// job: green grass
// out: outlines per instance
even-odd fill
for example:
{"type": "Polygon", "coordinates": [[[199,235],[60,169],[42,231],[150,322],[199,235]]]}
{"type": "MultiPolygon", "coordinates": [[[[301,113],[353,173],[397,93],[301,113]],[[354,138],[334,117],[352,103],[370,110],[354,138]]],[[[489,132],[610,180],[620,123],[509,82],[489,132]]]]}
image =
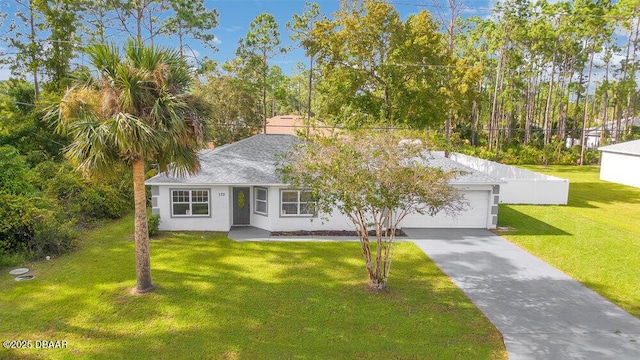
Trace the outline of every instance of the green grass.
{"type": "Polygon", "coordinates": [[[553,166],[529,166],[528,169],[570,179],[569,202],[567,206],[500,205],[499,225],[515,228],[516,230],[500,233],[504,236],[622,307],[637,317],[640,317],[640,189],[606,182],[599,180],[599,167],[553,166]]]}
{"type": "Polygon", "coordinates": [[[37,279],[16,283],[4,268],[0,277],[0,340],[66,340],[69,348],[56,350],[30,349],[20,351],[0,349],[0,358],[148,358],[171,359],[194,358],[247,359],[374,359],[505,359],[506,355],[500,334],[435,265],[413,243],[398,244],[390,280],[391,292],[382,294],[369,293],[358,243],[235,243],[216,233],[167,233],[152,242],[152,274],[158,290],[143,296],[130,295],[129,291],[134,285],[134,253],[131,238],[133,218],[129,217],[88,234],[79,250],[71,254],[30,265],[37,279]]]}

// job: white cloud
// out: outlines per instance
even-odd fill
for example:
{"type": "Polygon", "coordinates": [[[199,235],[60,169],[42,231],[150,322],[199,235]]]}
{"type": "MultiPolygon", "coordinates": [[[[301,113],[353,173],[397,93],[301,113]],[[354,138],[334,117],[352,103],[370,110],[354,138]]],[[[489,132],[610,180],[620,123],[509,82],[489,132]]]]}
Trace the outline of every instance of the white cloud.
{"type": "MultiPolygon", "coordinates": [[[[606,76],[606,64],[604,59],[605,53],[602,51],[594,55],[594,67],[592,71],[591,85],[588,92],[593,93],[595,90],[597,83],[600,83],[605,80],[606,76]]],[[[620,75],[616,75],[615,71],[620,69],[622,65],[621,64],[625,58],[625,54],[613,54],[609,62],[609,81],[616,80],[620,75]]],[[[588,70],[589,69],[585,69],[585,77],[588,70]]],[[[588,63],[585,65],[588,66],[588,63]]]]}
{"type": "Polygon", "coordinates": [[[184,56],[190,59],[199,59],[200,55],[201,55],[200,52],[194,49],[189,46],[185,46],[185,47],[183,50],[184,56]]]}
{"type": "Polygon", "coordinates": [[[11,72],[9,68],[4,67],[0,67],[0,81],[3,80],[8,80],[11,76],[11,72]]]}
{"type": "MultiPolygon", "coordinates": [[[[603,74],[606,70],[606,63],[604,59],[605,55],[604,51],[594,54],[594,65],[599,71],[601,67],[603,74]]],[[[613,54],[609,62],[609,69],[611,73],[614,69],[619,67],[621,62],[624,60],[624,56],[620,54],[613,54]]]]}
{"type": "Polygon", "coordinates": [[[225,28],[224,31],[229,32],[235,32],[240,30],[244,27],[240,26],[236,25],[237,26],[233,26],[225,28]]]}

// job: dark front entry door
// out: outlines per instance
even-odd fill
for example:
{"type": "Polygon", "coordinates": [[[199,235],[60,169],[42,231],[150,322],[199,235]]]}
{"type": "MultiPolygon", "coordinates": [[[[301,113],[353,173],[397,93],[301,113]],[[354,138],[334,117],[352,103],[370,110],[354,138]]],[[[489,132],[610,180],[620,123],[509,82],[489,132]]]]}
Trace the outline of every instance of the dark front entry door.
{"type": "Polygon", "coordinates": [[[250,225],[250,193],[249,188],[233,188],[233,225],[250,225]]]}

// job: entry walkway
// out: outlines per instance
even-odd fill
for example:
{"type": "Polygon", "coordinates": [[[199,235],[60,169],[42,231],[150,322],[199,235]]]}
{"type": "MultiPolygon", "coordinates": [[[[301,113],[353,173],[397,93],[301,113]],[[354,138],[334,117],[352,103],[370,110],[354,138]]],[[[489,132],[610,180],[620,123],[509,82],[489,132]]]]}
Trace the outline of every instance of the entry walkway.
{"type": "Polygon", "coordinates": [[[227,236],[229,239],[237,241],[263,241],[267,240],[271,236],[269,231],[250,226],[233,226],[228,233],[227,236]]]}
{"type": "Polygon", "coordinates": [[[454,282],[488,318],[502,334],[511,360],[535,359],[624,359],[635,360],[640,359],[640,319],[636,318],[558,270],[504,239],[486,230],[438,229],[405,229],[405,232],[454,282]]]}

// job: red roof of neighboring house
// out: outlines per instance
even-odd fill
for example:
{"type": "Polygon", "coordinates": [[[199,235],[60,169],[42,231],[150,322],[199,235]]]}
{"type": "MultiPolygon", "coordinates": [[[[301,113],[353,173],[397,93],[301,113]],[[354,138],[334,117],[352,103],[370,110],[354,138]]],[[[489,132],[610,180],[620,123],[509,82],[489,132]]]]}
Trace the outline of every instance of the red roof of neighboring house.
{"type": "MultiPolygon", "coordinates": [[[[299,131],[304,133],[307,127],[305,123],[305,119],[297,115],[280,115],[282,116],[277,116],[267,119],[266,134],[278,134],[297,135],[299,131]]],[[[331,132],[323,123],[317,122],[315,132],[318,132],[327,134],[331,132]]]]}

